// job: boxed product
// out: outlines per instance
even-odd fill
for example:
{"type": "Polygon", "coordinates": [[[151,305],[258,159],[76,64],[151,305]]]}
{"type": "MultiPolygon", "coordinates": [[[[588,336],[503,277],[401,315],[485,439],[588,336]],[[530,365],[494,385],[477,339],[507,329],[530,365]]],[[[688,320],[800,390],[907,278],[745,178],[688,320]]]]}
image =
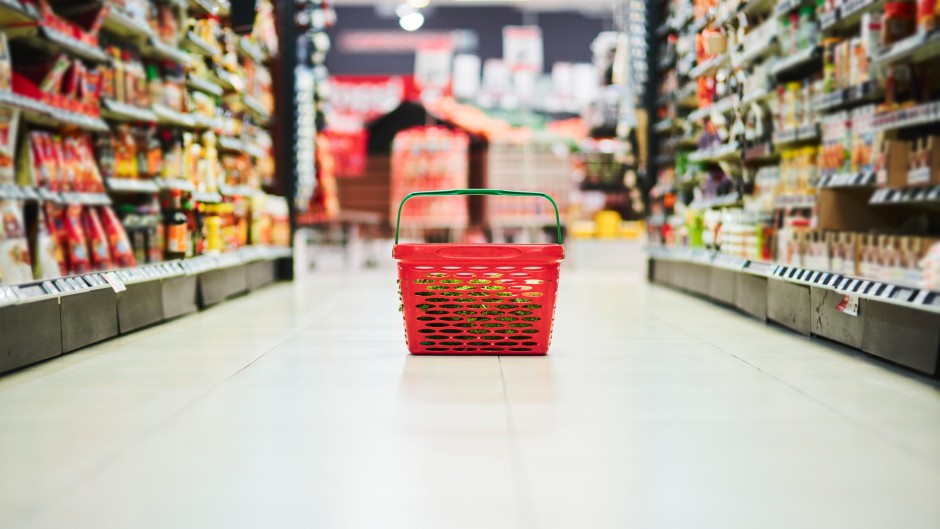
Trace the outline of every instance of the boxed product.
{"type": "Polygon", "coordinates": [[[875,140],[874,117],[877,105],[867,105],[853,110],[851,114],[851,157],[850,164],[852,172],[873,172],[874,162],[873,150],[875,140]]]}
{"type": "Polygon", "coordinates": [[[922,273],[922,278],[919,287],[936,291],[940,291],[940,242],[935,242],[929,246],[924,256],[919,263],[922,273]]]}
{"type": "Polygon", "coordinates": [[[912,151],[910,155],[910,166],[907,178],[907,186],[927,186],[940,184],[940,136],[926,136],[912,142],[912,151]]]}
{"type": "Polygon", "coordinates": [[[812,270],[826,271],[830,270],[831,264],[830,248],[831,238],[831,234],[817,231],[807,232],[807,235],[804,249],[803,266],[812,270]]]}
{"type": "MultiPolygon", "coordinates": [[[[914,236],[874,235],[869,235],[862,238],[860,251],[859,272],[862,277],[899,285],[912,286],[918,286],[924,283],[928,275],[923,262],[930,251],[937,243],[937,239],[914,236]]],[[[929,261],[925,264],[930,265],[929,261]]]]}
{"type": "Polygon", "coordinates": [[[819,168],[824,173],[843,173],[849,171],[851,164],[851,138],[850,118],[848,112],[843,111],[826,116],[822,121],[822,145],[819,158],[819,168]]]}
{"type": "Polygon", "coordinates": [[[895,139],[891,140],[885,138],[883,132],[875,135],[873,150],[876,156],[873,168],[876,174],[877,184],[881,187],[903,187],[907,185],[910,154],[910,142],[895,139]]]}
{"type": "Polygon", "coordinates": [[[32,281],[33,277],[30,254],[23,214],[22,202],[9,200],[0,200],[0,284],[14,284],[32,281]]]}
{"type": "Polygon", "coordinates": [[[858,257],[858,250],[860,235],[856,233],[848,232],[829,232],[830,256],[830,272],[852,276],[859,274],[857,267],[858,257]]]}

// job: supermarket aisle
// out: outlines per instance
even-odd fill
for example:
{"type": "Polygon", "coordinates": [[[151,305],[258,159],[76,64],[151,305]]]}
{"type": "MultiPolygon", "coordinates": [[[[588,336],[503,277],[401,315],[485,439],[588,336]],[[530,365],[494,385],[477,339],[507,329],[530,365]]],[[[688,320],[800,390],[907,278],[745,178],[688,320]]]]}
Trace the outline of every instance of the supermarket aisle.
{"type": "Polygon", "coordinates": [[[360,273],[325,272],[0,379],[0,527],[191,528],[607,528],[935,528],[940,515],[940,393],[936,385],[818,341],[805,339],[678,293],[645,284],[641,269],[630,273],[587,269],[583,258],[578,269],[563,272],[554,350],[547,358],[439,358],[406,356],[392,271],[360,273]]]}

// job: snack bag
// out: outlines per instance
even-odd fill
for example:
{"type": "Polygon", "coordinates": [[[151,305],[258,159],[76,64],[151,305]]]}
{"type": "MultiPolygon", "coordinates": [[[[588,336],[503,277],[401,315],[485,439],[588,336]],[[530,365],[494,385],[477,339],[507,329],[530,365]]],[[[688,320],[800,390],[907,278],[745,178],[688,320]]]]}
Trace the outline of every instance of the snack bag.
{"type": "Polygon", "coordinates": [[[53,226],[47,222],[41,208],[39,213],[37,239],[36,260],[34,273],[36,279],[52,279],[64,276],[68,273],[64,255],[57,236],[53,234],[53,226]]]}
{"type": "Polygon", "coordinates": [[[91,263],[89,258],[88,249],[85,233],[82,226],[82,207],[79,205],[69,205],[62,217],[69,267],[70,274],[84,274],[91,271],[91,263]]]}
{"type": "Polygon", "coordinates": [[[89,207],[84,209],[82,217],[83,225],[87,242],[89,246],[89,252],[92,268],[97,271],[103,271],[112,269],[113,265],[107,238],[100,219],[94,208],[89,207]]]}
{"type": "Polygon", "coordinates": [[[33,274],[21,203],[17,201],[5,200],[0,202],[0,284],[14,284],[28,282],[33,280],[33,274]]]}
{"type": "Polygon", "coordinates": [[[110,206],[102,206],[100,209],[100,215],[108,241],[114,265],[119,268],[127,268],[136,266],[136,260],[125,229],[121,222],[110,206]]]}

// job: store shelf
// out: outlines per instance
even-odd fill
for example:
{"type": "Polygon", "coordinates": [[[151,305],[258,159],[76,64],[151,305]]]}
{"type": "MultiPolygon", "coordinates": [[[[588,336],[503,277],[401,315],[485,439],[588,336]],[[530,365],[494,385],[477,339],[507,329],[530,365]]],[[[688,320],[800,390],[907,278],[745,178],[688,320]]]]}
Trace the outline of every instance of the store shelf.
{"type": "Polygon", "coordinates": [[[875,60],[875,64],[883,66],[903,62],[922,62],[940,55],[940,29],[929,33],[921,32],[883,48],[875,60]]]}
{"type": "Polygon", "coordinates": [[[700,150],[694,152],[689,155],[689,161],[698,163],[705,162],[714,162],[712,163],[731,161],[736,161],[741,159],[741,148],[739,144],[734,143],[700,150]]]}
{"type": "Polygon", "coordinates": [[[730,55],[727,53],[723,53],[693,67],[689,73],[689,77],[693,79],[697,79],[701,77],[713,76],[718,70],[729,65],[730,63],[730,55]]]}
{"type": "Polygon", "coordinates": [[[218,144],[219,150],[224,152],[245,153],[247,149],[245,142],[237,138],[223,135],[218,137],[218,144]]]}
{"type": "Polygon", "coordinates": [[[189,0],[189,6],[198,14],[221,15],[224,7],[214,0],[189,0]]]}
{"type": "Polygon", "coordinates": [[[153,105],[153,112],[157,118],[157,122],[162,125],[179,127],[191,129],[196,128],[196,123],[192,115],[183,114],[160,104],[153,105]]]}
{"type": "Polygon", "coordinates": [[[813,104],[817,112],[827,112],[849,108],[873,101],[884,95],[876,82],[872,81],[870,82],[820,95],[815,100],[813,104]]]}
{"type": "Polygon", "coordinates": [[[182,191],[191,192],[195,191],[195,187],[191,181],[187,180],[165,180],[161,178],[156,178],[152,180],[159,189],[179,190],[182,191]]]}
{"type": "Polygon", "coordinates": [[[735,192],[727,195],[705,199],[698,201],[694,201],[687,207],[690,209],[717,209],[731,207],[740,207],[742,203],[741,195],[735,192]]]}
{"type": "Polygon", "coordinates": [[[23,4],[16,0],[0,0],[0,24],[7,25],[34,21],[39,19],[39,15],[32,5],[23,4]]]}
{"type": "Polygon", "coordinates": [[[774,132],[772,141],[775,146],[783,146],[802,143],[818,142],[820,137],[818,124],[811,124],[800,127],[774,132]]]}
{"type": "Polygon", "coordinates": [[[108,205],[112,204],[111,198],[105,193],[90,193],[68,192],[61,193],[63,203],[71,204],[94,205],[108,205]]]}
{"type": "Polygon", "coordinates": [[[186,49],[210,59],[222,54],[220,50],[191,31],[189,31],[183,41],[183,45],[186,49]]]}
{"type": "Polygon", "coordinates": [[[141,46],[141,53],[143,57],[173,62],[186,68],[191,67],[193,63],[192,59],[189,54],[173,46],[167,44],[154,35],[149,40],[147,44],[141,46]]]}
{"type": "Polygon", "coordinates": [[[242,100],[244,104],[260,123],[268,123],[271,118],[270,114],[265,109],[258,100],[248,95],[243,95],[242,100]]]}
{"type": "Polygon", "coordinates": [[[764,90],[746,94],[741,100],[741,106],[748,106],[754,103],[764,102],[773,98],[777,94],[773,91],[769,90],[764,90]]]}
{"type": "Polygon", "coordinates": [[[36,190],[30,187],[6,184],[0,184],[0,199],[31,201],[37,201],[41,200],[39,195],[36,190]]]}
{"type": "Polygon", "coordinates": [[[775,209],[810,209],[816,206],[817,200],[816,195],[810,195],[798,194],[796,195],[784,195],[775,197],[774,202],[775,209]]]}
{"type": "Polygon", "coordinates": [[[740,272],[801,285],[826,289],[843,295],[849,294],[864,298],[917,310],[940,313],[940,293],[911,286],[892,283],[787,265],[771,264],[731,256],[708,250],[669,249],[660,247],[650,247],[649,252],[652,259],[702,265],[740,272]]]}
{"type": "Polygon", "coordinates": [[[254,43],[246,36],[242,36],[239,40],[238,51],[241,55],[250,59],[259,64],[263,64],[267,60],[267,56],[263,49],[254,43]]]}
{"type": "Polygon", "coordinates": [[[803,5],[809,3],[804,0],[778,0],[774,8],[774,14],[778,17],[783,16],[797,9],[803,5]]]}
{"type": "Polygon", "coordinates": [[[153,180],[147,179],[106,178],[106,184],[109,190],[114,193],[137,193],[150,194],[159,192],[159,188],[153,180]]]}
{"type": "Polygon", "coordinates": [[[103,23],[102,28],[112,34],[134,42],[146,42],[154,37],[151,27],[145,22],[139,20],[124,13],[122,9],[109,3],[103,23]]]}
{"type": "Polygon", "coordinates": [[[5,30],[9,38],[26,43],[35,48],[44,50],[54,53],[66,53],[78,58],[94,62],[105,62],[109,60],[105,52],[99,47],[91,45],[45,25],[29,25],[18,27],[12,27],[5,30]]]}
{"type": "Polygon", "coordinates": [[[676,127],[675,121],[672,119],[664,119],[654,124],[654,131],[660,134],[665,134],[673,131],[676,127]]]}
{"type": "Polygon", "coordinates": [[[217,84],[209,80],[194,74],[187,74],[186,83],[188,87],[220,98],[225,92],[223,88],[217,84]]]}
{"type": "Polygon", "coordinates": [[[764,143],[747,148],[744,152],[743,159],[746,163],[754,164],[776,162],[779,158],[779,154],[774,148],[773,144],[769,143],[764,143]]]}
{"type": "Polygon", "coordinates": [[[739,6],[739,11],[749,17],[771,12],[775,7],[775,0],[749,0],[739,6]]]}
{"type": "Polygon", "coordinates": [[[21,111],[24,119],[29,122],[45,126],[59,128],[63,126],[98,132],[103,132],[109,130],[108,126],[100,117],[70,112],[18,94],[0,91],[0,106],[21,111]]]}
{"type": "Polygon", "coordinates": [[[724,114],[732,111],[739,104],[739,100],[737,96],[730,96],[713,103],[707,107],[694,111],[688,115],[688,119],[691,121],[697,121],[716,114],[724,114]]]}
{"type": "Polygon", "coordinates": [[[827,12],[820,16],[820,28],[822,32],[829,34],[842,32],[853,28],[859,24],[863,14],[881,9],[884,5],[886,0],[846,0],[837,11],[827,12]]]}
{"type": "Polygon", "coordinates": [[[206,204],[216,204],[221,203],[223,199],[222,195],[218,193],[198,191],[192,191],[191,195],[194,201],[206,204]]]}
{"type": "Polygon", "coordinates": [[[869,204],[881,206],[886,205],[923,205],[940,206],[940,186],[930,186],[926,187],[916,187],[897,189],[880,189],[875,192],[870,199],[869,204]]]}
{"type": "Polygon", "coordinates": [[[874,121],[874,127],[876,131],[880,132],[921,126],[940,122],[940,101],[938,101],[892,111],[876,114],[874,121]]]}
{"type": "Polygon", "coordinates": [[[102,114],[104,118],[110,121],[123,122],[130,122],[153,123],[157,122],[157,116],[152,110],[123,103],[108,99],[102,99],[102,114]]]}
{"type": "Polygon", "coordinates": [[[779,50],[779,45],[775,34],[772,34],[768,37],[764,37],[755,42],[745,42],[743,48],[738,52],[731,54],[731,63],[734,68],[744,68],[766,57],[776,54],[779,50]]]}
{"type": "Polygon", "coordinates": [[[816,45],[797,52],[778,61],[772,68],[772,74],[778,78],[785,77],[800,73],[802,69],[813,67],[822,60],[822,51],[820,46],[816,45]]]}
{"type": "Polygon", "coordinates": [[[854,172],[852,173],[846,173],[830,174],[822,176],[817,184],[817,188],[864,188],[873,187],[876,182],[876,174],[873,172],[854,172]]]}
{"type": "Polygon", "coordinates": [[[252,197],[263,193],[262,191],[245,185],[232,186],[221,184],[219,187],[220,194],[224,197],[252,197]]]}

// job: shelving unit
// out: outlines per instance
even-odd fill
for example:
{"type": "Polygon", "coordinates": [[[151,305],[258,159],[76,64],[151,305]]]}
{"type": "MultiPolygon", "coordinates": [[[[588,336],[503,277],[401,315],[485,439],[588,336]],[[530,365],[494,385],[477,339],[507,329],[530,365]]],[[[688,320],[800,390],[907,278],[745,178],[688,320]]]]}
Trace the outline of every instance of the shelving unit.
{"type": "MultiPolygon", "coordinates": [[[[903,359],[883,352],[892,348],[884,339],[903,321],[933,322],[933,329],[917,329],[935,338],[939,286],[923,270],[940,257],[940,138],[935,135],[940,118],[940,102],[931,98],[940,88],[927,73],[940,66],[940,32],[919,18],[918,27],[906,35],[896,24],[881,31],[885,0],[835,0],[818,4],[801,0],[670,0],[662,8],[657,60],[669,54],[668,68],[660,71],[648,111],[655,121],[652,157],[655,161],[648,223],[654,264],[666,270],[657,280],[733,305],[733,296],[717,287],[746,284],[761,290],[744,310],[776,321],[795,311],[774,305],[775,296],[804,299],[806,310],[784,324],[804,332],[819,334],[935,375],[938,342],[921,342],[903,359]],[[830,286],[835,293],[858,295],[878,317],[879,344],[874,347],[845,329],[815,329],[819,307],[810,319],[810,300],[830,286]],[[903,280],[891,296],[903,291],[907,304],[856,287],[888,267],[903,280]],[[805,260],[822,273],[860,280],[853,288],[799,281],[790,275],[805,260]],[[728,277],[727,259],[741,259],[743,263],[761,263],[762,274],[753,274],[750,265],[731,267],[745,278],[728,277]],[[696,104],[677,105],[679,92],[696,104]],[[704,269],[723,276],[717,284],[704,269]],[[706,252],[696,259],[681,252],[706,252]],[[690,277],[670,275],[680,269],[690,277]]],[[[822,319],[829,324],[840,319],[829,314],[822,319]]]]}
{"type": "MultiPolygon", "coordinates": [[[[0,373],[149,325],[183,315],[288,276],[292,254],[289,200],[268,193],[277,190],[291,196],[293,188],[277,180],[271,117],[274,111],[271,35],[235,35],[228,26],[228,0],[152,0],[146,12],[125,10],[122,1],[98,0],[53,3],[0,0],[0,32],[8,45],[6,68],[13,78],[0,79],[0,117],[11,132],[0,148],[0,209],[17,223],[6,229],[5,242],[14,241],[18,268],[11,273],[9,260],[0,259],[0,373]],[[166,261],[157,226],[163,224],[172,192],[179,191],[185,204],[188,259],[166,261]],[[50,247],[67,242],[54,258],[47,256],[50,247]],[[90,258],[82,262],[74,248],[84,248],[90,258]],[[218,231],[206,227],[213,216],[219,218],[218,231]]],[[[269,0],[260,0],[259,13],[274,16],[269,0]]],[[[275,19],[258,26],[274,28],[275,19]]]]}

